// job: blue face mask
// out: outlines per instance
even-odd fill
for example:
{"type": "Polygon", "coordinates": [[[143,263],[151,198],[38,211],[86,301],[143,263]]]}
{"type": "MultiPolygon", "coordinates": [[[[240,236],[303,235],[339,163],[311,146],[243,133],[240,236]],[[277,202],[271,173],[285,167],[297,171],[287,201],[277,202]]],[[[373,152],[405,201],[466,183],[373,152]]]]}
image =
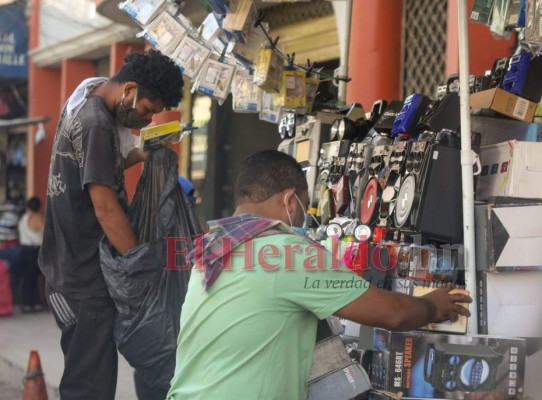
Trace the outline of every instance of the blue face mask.
{"type": "Polygon", "coordinates": [[[290,223],[291,229],[296,233],[301,235],[306,236],[308,228],[308,224],[309,216],[307,213],[305,208],[297,195],[298,194],[294,194],[298,202],[304,213],[304,221],[302,226],[301,227],[297,226],[293,226],[291,217],[288,211],[288,209],[286,209],[287,213],[290,223]]]}

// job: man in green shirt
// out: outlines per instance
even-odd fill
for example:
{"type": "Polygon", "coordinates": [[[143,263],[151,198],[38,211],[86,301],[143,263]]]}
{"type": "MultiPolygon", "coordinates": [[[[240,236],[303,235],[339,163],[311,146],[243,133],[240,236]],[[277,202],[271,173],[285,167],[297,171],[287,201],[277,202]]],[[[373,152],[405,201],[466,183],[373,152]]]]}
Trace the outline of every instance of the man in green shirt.
{"type": "Polygon", "coordinates": [[[305,206],[308,202],[307,184],[300,165],[291,157],[275,150],[266,150],[249,157],[241,167],[234,194],[236,209],[233,217],[210,222],[210,232],[196,243],[196,252],[189,257],[195,262],[181,316],[181,330],[179,335],[176,368],[167,400],[204,399],[270,399],[285,400],[306,398],[306,383],[312,361],[318,320],[334,315],[367,325],[396,330],[411,330],[433,321],[454,320],[460,315],[469,316],[468,310],[456,303],[472,301],[469,297],[438,289],[421,299],[376,289],[335,261],[330,253],[298,232],[305,218],[305,206]]]}

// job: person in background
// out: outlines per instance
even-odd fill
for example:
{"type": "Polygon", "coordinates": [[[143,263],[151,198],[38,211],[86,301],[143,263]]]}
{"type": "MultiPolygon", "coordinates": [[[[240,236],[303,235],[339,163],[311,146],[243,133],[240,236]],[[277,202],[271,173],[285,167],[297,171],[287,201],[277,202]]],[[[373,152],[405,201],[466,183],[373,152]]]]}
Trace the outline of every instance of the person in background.
{"type": "Polygon", "coordinates": [[[395,330],[412,330],[431,322],[457,319],[459,315],[470,316],[469,311],[459,304],[472,301],[470,297],[439,289],[419,298],[378,289],[353,273],[337,261],[334,267],[333,255],[304,235],[308,197],[307,182],[301,166],[293,157],[274,150],[255,153],[244,162],[238,175],[234,192],[235,212],[233,216],[209,222],[210,231],[196,243],[196,250],[187,257],[194,265],[181,315],[181,328],[178,340],[176,368],[167,400],[246,399],[306,399],[308,378],[314,351],[318,321],[333,315],[366,325],[395,330]],[[352,286],[341,284],[350,281],[352,286]]]}
{"type": "Polygon", "coordinates": [[[39,264],[47,282],[46,295],[58,326],[62,330],[61,343],[65,364],[59,388],[60,396],[65,399],[111,400],[115,398],[117,379],[118,359],[113,330],[116,308],[109,294],[100,264],[99,244],[104,234],[120,255],[124,255],[139,243],[126,215],[127,201],[124,180],[124,169],[144,160],[145,154],[136,148],[124,157],[119,136],[130,129],[139,129],[149,124],[154,114],[177,107],[181,99],[183,82],[181,71],[171,59],[157,51],[151,50],[145,53],[132,53],[127,55],[120,70],[110,78],[93,78],[83,81],[69,98],[61,114],[54,140],[48,182],[43,243],[40,251],[39,264]]]}
{"type": "Polygon", "coordinates": [[[26,204],[26,212],[21,218],[18,225],[19,241],[21,248],[22,287],[21,300],[22,307],[21,310],[25,313],[35,311],[40,311],[42,307],[38,282],[41,274],[38,264],[38,255],[43,237],[44,221],[42,215],[40,214],[41,202],[38,197],[31,197],[26,204]]]}

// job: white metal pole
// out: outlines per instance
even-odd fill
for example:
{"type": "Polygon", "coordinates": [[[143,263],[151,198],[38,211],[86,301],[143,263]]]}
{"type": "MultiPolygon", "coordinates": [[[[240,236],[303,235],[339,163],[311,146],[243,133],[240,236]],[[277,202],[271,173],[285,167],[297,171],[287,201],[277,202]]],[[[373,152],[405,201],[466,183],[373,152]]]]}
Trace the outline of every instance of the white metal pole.
{"type": "MultiPolygon", "coordinates": [[[[341,50],[340,61],[341,64],[338,71],[338,76],[344,78],[348,77],[349,51],[350,46],[351,28],[352,16],[353,0],[346,0],[346,8],[344,17],[345,19],[345,28],[344,41],[343,46],[339,49],[341,50]]],[[[341,106],[346,104],[346,100],[347,82],[343,81],[339,81],[338,94],[338,105],[341,106]]]]}
{"type": "Polygon", "coordinates": [[[467,332],[475,335],[478,331],[477,299],[476,290],[475,242],[474,221],[474,194],[473,171],[474,156],[471,147],[471,131],[469,91],[469,55],[468,32],[468,0],[458,0],[459,48],[460,92],[461,122],[461,152],[463,209],[465,272],[466,287],[474,301],[469,308],[471,315],[469,319],[467,332]]]}

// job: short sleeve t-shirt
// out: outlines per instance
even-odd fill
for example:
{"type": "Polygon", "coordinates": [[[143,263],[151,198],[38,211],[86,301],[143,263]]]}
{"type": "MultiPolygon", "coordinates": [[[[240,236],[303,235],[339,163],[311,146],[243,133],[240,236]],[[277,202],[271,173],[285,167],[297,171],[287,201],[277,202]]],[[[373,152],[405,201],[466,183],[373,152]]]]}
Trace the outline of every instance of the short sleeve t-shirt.
{"type": "Polygon", "coordinates": [[[313,356],[318,320],[328,317],[364,293],[370,285],[337,262],[332,262],[332,255],[319,246],[309,243],[301,236],[289,234],[277,234],[257,238],[238,247],[231,259],[231,267],[226,267],[212,286],[204,293],[202,287],[203,271],[195,267],[192,272],[187,294],[181,315],[181,329],[178,340],[176,368],[167,400],[196,399],[306,399],[306,384],[313,356]]]}
{"type": "Polygon", "coordinates": [[[122,206],[126,208],[126,198],[124,186],[123,164],[114,117],[101,97],[91,95],[76,115],[72,117],[68,116],[65,107],[60,118],[53,146],[48,181],[44,233],[39,259],[39,265],[48,283],[52,288],[76,299],[108,296],[107,290],[100,266],[98,245],[103,236],[103,231],[97,219],[87,186],[91,183],[102,184],[115,190],[122,206]]]}

